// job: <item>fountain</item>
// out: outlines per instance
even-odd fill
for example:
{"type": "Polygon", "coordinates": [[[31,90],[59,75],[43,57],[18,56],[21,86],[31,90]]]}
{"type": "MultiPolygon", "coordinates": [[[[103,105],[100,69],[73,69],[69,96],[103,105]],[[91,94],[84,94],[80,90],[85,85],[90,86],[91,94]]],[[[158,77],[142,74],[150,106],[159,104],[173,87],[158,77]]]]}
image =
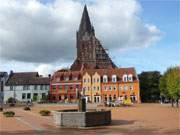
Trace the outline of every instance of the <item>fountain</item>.
{"type": "MultiPolygon", "coordinates": [[[[77,127],[75,128],[84,127],[90,127],[94,126],[107,125],[111,123],[111,112],[110,110],[106,110],[102,109],[101,110],[95,109],[86,109],[86,100],[83,93],[83,95],[79,96],[77,96],[79,100],[78,106],[78,110],[66,110],[56,111],[52,111],[55,124],[64,127],[77,127]]],[[[79,93],[78,95],[80,95],[79,93]]]]}

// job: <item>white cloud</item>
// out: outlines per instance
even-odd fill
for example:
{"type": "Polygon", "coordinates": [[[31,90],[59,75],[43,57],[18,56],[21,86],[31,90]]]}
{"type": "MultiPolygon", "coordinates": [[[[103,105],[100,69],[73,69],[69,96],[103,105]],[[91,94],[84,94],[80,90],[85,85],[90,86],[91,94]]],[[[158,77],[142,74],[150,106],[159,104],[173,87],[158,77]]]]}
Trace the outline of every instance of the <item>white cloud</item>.
{"type": "MultiPolygon", "coordinates": [[[[83,3],[79,0],[56,0],[52,3],[44,4],[37,0],[0,0],[0,44],[1,58],[5,60],[10,60],[37,63],[47,63],[51,64],[58,61],[62,62],[71,62],[76,56],[76,44],[75,40],[76,36],[76,31],[78,28],[83,8],[83,3]]],[[[109,49],[109,51],[119,50],[130,48],[138,48],[150,46],[161,38],[162,32],[154,25],[144,23],[140,17],[141,11],[141,6],[139,2],[135,0],[92,0],[88,6],[91,20],[95,28],[97,37],[102,43],[104,47],[109,49]]],[[[37,67],[42,70],[48,65],[37,67]]]]}
{"type": "MultiPolygon", "coordinates": [[[[13,0],[0,0],[0,40],[1,56],[6,59],[29,62],[52,62],[58,60],[71,60],[75,54],[75,33],[78,28],[82,11],[83,4],[79,1],[67,0],[57,0],[53,3],[46,4],[46,5],[36,0],[13,0]]],[[[97,35],[102,42],[106,48],[112,49],[122,49],[127,48],[148,46],[159,39],[162,33],[155,25],[144,24],[142,20],[138,16],[141,8],[138,2],[134,0],[98,0],[93,2],[88,6],[90,14],[91,19],[95,27],[97,35]]]]}
{"type": "Polygon", "coordinates": [[[49,74],[53,73],[54,71],[54,66],[53,66],[49,64],[43,64],[39,65],[36,69],[35,67],[35,72],[36,70],[39,74],[47,76],[49,74]]]}

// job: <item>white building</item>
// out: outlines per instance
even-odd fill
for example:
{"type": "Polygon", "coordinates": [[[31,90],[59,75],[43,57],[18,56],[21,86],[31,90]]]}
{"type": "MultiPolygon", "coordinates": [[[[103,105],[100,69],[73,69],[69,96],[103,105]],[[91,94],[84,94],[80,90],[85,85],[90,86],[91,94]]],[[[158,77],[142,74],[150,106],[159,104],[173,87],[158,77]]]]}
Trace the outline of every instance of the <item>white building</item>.
{"type": "Polygon", "coordinates": [[[2,105],[4,98],[4,87],[6,80],[7,82],[8,77],[8,73],[6,72],[0,72],[0,105],[2,105]]]}
{"type": "Polygon", "coordinates": [[[10,97],[14,98],[19,101],[21,102],[34,101],[40,101],[48,96],[50,83],[50,77],[46,77],[38,76],[40,75],[36,72],[24,72],[14,73],[12,72],[9,76],[9,77],[6,83],[4,90],[4,102],[6,102],[10,97]]]}

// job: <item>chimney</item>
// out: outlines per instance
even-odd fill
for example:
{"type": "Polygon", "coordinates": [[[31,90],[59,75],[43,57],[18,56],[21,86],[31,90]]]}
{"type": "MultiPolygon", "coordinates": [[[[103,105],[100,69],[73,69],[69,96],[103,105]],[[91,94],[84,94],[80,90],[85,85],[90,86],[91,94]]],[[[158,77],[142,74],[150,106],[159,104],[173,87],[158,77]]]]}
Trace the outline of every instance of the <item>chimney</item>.
{"type": "Polygon", "coordinates": [[[51,74],[49,74],[48,77],[51,78],[51,74]]]}
{"type": "Polygon", "coordinates": [[[10,75],[13,74],[13,70],[10,70],[10,75]]]}

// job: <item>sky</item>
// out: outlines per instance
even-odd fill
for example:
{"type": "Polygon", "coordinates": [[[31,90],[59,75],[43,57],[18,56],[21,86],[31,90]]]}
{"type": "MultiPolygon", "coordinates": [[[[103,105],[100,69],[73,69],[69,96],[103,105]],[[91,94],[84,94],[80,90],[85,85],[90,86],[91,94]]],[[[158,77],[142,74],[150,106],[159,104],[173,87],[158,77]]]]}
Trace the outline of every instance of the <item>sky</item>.
{"type": "Polygon", "coordinates": [[[23,72],[38,71],[40,74],[47,75],[54,72],[59,69],[70,67],[76,57],[76,32],[78,29],[84,4],[86,3],[87,5],[91,21],[94,26],[97,37],[106,49],[108,49],[108,53],[114,62],[119,67],[135,67],[138,73],[145,71],[152,71],[156,70],[162,73],[169,67],[174,66],[180,66],[180,43],[179,39],[180,35],[180,0],[85,0],[13,0],[0,0],[0,71],[6,71],[23,72]]]}

